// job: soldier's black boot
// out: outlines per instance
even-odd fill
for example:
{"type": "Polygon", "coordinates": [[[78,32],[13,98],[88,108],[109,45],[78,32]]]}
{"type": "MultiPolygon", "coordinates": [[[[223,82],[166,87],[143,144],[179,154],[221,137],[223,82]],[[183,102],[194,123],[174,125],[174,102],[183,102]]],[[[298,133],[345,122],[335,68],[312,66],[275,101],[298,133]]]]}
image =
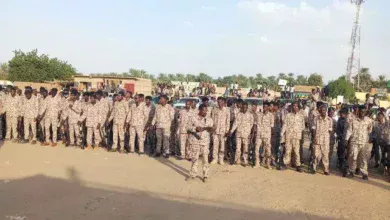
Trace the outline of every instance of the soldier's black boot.
{"type": "Polygon", "coordinates": [[[364,180],[368,180],[368,175],[363,174],[362,179],[364,180]]]}
{"type": "Polygon", "coordinates": [[[298,166],[296,169],[297,172],[302,173],[303,171],[301,166],[298,166]]]}

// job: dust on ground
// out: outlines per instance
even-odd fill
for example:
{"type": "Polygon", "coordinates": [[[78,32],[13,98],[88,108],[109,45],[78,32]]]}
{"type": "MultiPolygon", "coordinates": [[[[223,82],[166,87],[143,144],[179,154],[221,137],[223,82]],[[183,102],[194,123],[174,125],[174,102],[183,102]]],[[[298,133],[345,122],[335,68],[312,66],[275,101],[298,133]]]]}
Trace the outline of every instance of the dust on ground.
{"type": "Polygon", "coordinates": [[[57,147],[56,148],[6,143],[0,150],[0,219],[36,219],[40,220],[99,219],[213,219],[368,219],[390,219],[390,183],[377,174],[371,175],[368,182],[357,178],[353,179],[341,178],[339,173],[334,168],[331,176],[325,176],[320,172],[315,175],[304,173],[298,173],[293,170],[280,171],[227,165],[212,165],[210,181],[205,184],[199,179],[189,183],[185,181],[191,165],[188,161],[179,161],[173,158],[167,159],[156,159],[144,156],[110,153],[103,151],[87,151],[73,148],[57,147]]]}

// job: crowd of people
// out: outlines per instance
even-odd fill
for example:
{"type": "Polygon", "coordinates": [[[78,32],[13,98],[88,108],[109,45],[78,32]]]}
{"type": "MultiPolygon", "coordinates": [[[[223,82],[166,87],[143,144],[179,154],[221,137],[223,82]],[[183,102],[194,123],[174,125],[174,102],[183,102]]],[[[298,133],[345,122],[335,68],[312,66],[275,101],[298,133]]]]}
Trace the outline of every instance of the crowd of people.
{"type": "Polygon", "coordinates": [[[24,93],[15,86],[0,91],[0,103],[2,119],[6,126],[1,126],[0,139],[5,129],[5,141],[35,144],[39,141],[42,146],[56,147],[59,139],[68,147],[79,147],[85,150],[106,149],[107,151],[143,155],[147,152],[150,156],[167,158],[174,156],[180,160],[187,159],[192,163],[188,181],[193,181],[198,174],[198,162],[202,160],[203,181],[207,182],[210,175],[209,164],[226,164],[259,167],[282,170],[292,167],[302,173],[304,169],[303,163],[307,163],[310,173],[316,174],[320,163],[325,175],[330,175],[329,162],[337,150],[337,166],[343,172],[343,176],[352,178],[356,175],[362,175],[363,179],[368,180],[368,161],[373,153],[377,167],[384,167],[388,170],[390,163],[390,123],[387,114],[381,110],[374,121],[367,113],[367,105],[355,105],[352,110],[344,106],[337,113],[340,119],[334,120],[335,109],[327,106],[314,91],[311,97],[312,104],[308,107],[304,101],[287,104],[265,100],[261,106],[238,99],[229,104],[225,97],[218,97],[216,105],[210,105],[207,97],[203,98],[199,106],[195,99],[187,101],[184,109],[176,110],[168,103],[169,99],[166,94],[161,94],[158,103],[152,104],[152,97],[141,94],[133,95],[129,92],[121,90],[110,99],[107,92],[100,90],[94,92],[81,94],[75,89],[59,91],[54,88],[48,91],[43,87],[38,91],[26,86],[24,93]],[[309,154],[305,161],[303,150],[305,131],[308,131],[310,143],[309,154]]]}

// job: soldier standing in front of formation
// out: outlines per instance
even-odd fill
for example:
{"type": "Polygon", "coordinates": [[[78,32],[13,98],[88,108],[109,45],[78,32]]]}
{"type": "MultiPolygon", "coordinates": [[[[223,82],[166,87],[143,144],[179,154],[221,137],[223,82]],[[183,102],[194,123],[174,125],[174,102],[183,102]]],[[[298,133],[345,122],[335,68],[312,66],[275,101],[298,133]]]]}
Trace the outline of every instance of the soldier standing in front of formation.
{"type": "Polygon", "coordinates": [[[243,149],[243,164],[241,165],[246,166],[248,163],[248,152],[249,142],[252,131],[252,130],[254,123],[254,118],[253,114],[248,111],[248,103],[243,103],[241,109],[241,110],[237,115],[237,116],[229,133],[230,137],[234,131],[237,130],[236,135],[236,148],[234,164],[238,165],[239,164],[241,163],[241,145],[243,149]]]}
{"type": "Polygon", "coordinates": [[[120,91],[115,102],[111,115],[108,121],[113,121],[113,145],[111,151],[115,151],[122,152],[121,148],[125,147],[124,143],[125,131],[125,127],[126,117],[128,113],[129,109],[129,103],[122,99],[124,95],[123,91],[120,91]],[[120,145],[118,147],[118,136],[120,145]]]}
{"type": "Polygon", "coordinates": [[[193,115],[192,116],[191,105],[192,101],[191,100],[187,100],[184,109],[180,110],[178,120],[179,127],[178,125],[178,130],[180,141],[180,154],[178,158],[180,159],[189,158],[188,152],[188,142],[187,144],[188,138],[188,134],[187,129],[188,131],[189,122],[191,119],[193,115]]]}
{"type": "Polygon", "coordinates": [[[360,170],[363,175],[363,180],[368,180],[368,172],[367,168],[372,146],[371,134],[372,132],[372,120],[366,116],[366,109],[364,105],[359,106],[358,117],[353,119],[348,125],[344,144],[347,145],[346,141],[350,139],[351,144],[348,157],[348,172],[346,168],[342,176],[346,176],[349,171],[348,177],[353,178],[354,176],[354,172],[357,167],[357,162],[361,164],[360,170]],[[360,161],[357,161],[359,157],[360,161]]]}
{"type": "Polygon", "coordinates": [[[13,138],[13,142],[17,142],[18,132],[17,130],[18,122],[20,119],[20,106],[19,97],[16,93],[16,88],[12,86],[10,94],[6,97],[2,113],[6,113],[6,141],[11,140],[11,138],[13,138]]]}
{"type": "Polygon", "coordinates": [[[139,154],[141,157],[144,153],[144,144],[145,136],[144,132],[145,124],[148,118],[147,112],[145,110],[145,104],[143,101],[143,94],[139,94],[134,97],[135,104],[132,104],[129,110],[126,121],[126,125],[130,126],[129,130],[130,136],[130,153],[135,153],[135,143],[136,135],[138,138],[138,142],[139,154]]]}
{"type": "Polygon", "coordinates": [[[260,167],[259,158],[259,151],[261,146],[263,146],[263,158],[265,158],[266,169],[270,169],[271,167],[271,161],[273,157],[271,148],[271,144],[272,130],[274,127],[274,118],[273,113],[269,112],[269,107],[270,103],[266,101],[263,105],[263,112],[256,112],[256,120],[257,130],[256,134],[255,155],[255,167],[260,167]]]}
{"type": "Polygon", "coordinates": [[[37,132],[36,126],[36,122],[39,112],[39,108],[38,99],[34,96],[32,96],[32,90],[30,89],[26,89],[25,92],[25,97],[23,105],[21,108],[21,112],[23,112],[24,122],[24,138],[23,143],[28,143],[29,141],[29,132],[31,126],[32,136],[32,144],[36,144],[36,136],[37,132]]]}
{"type": "Polygon", "coordinates": [[[212,118],[214,123],[213,130],[213,149],[212,156],[213,160],[212,160],[211,164],[216,164],[217,162],[221,165],[225,164],[224,163],[225,150],[226,136],[228,135],[230,126],[230,113],[229,109],[225,106],[226,102],[225,98],[222,97],[218,97],[217,101],[218,105],[218,108],[213,109],[212,118]]]}
{"type": "Polygon", "coordinates": [[[301,166],[299,150],[300,148],[300,140],[302,137],[302,130],[304,130],[304,117],[299,112],[298,103],[295,102],[291,104],[292,112],[287,114],[283,122],[282,130],[281,132],[282,140],[286,143],[285,150],[286,151],[283,160],[284,162],[283,169],[286,169],[286,165],[289,165],[291,160],[292,154],[293,152],[294,163],[298,172],[303,172],[301,166]]]}
{"type": "Polygon", "coordinates": [[[329,175],[329,154],[330,134],[333,134],[333,119],[327,116],[326,105],[323,105],[318,108],[320,115],[315,118],[314,119],[313,127],[312,127],[314,139],[313,143],[314,159],[312,167],[312,173],[315,175],[318,164],[322,161],[323,166],[325,175],[329,175]]]}
{"type": "Polygon", "coordinates": [[[81,117],[79,122],[81,125],[81,122],[85,120],[85,125],[87,128],[87,136],[86,140],[87,144],[86,150],[90,150],[94,148],[92,148],[93,143],[95,143],[95,149],[97,149],[99,144],[101,140],[100,133],[100,125],[101,127],[100,120],[100,112],[99,105],[97,105],[97,102],[95,93],[91,93],[90,96],[90,102],[87,106],[85,111],[81,117]],[[93,141],[92,137],[94,137],[94,141],[93,141]]]}
{"type": "Polygon", "coordinates": [[[209,176],[209,165],[208,161],[209,155],[210,133],[213,128],[213,120],[207,116],[207,106],[202,104],[199,108],[199,112],[198,115],[192,117],[189,123],[189,130],[188,128],[189,136],[189,143],[191,151],[192,164],[191,166],[190,175],[187,179],[187,181],[192,181],[196,178],[198,171],[198,167],[199,157],[202,157],[203,165],[203,182],[206,183],[209,176]]]}
{"type": "Polygon", "coordinates": [[[80,130],[78,122],[80,118],[81,110],[81,105],[79,100],[77,100],[78,94],[77,90],[72,90],[70,94],[70,98],[68,104],[68,116],[69,134],[70,146],[79,146],[80,144],[80,140],[79,133],[80,135],[80,130]]]}
{"type": "Polygon", "coordinates": [[[156,107],[154,118],[153,117],[152,123],[156,128],[157,143],[155,155],[153,156],[158,157],[162,154],[161,153],[163,149],[163,156],[167,158],[169,158],[169,153],[171,130],[171,124],[174,118],[174,110],[171,106],[167,104],[168,98],[166,95],[162,95],[159,99],[159,103],[156,107]]]}

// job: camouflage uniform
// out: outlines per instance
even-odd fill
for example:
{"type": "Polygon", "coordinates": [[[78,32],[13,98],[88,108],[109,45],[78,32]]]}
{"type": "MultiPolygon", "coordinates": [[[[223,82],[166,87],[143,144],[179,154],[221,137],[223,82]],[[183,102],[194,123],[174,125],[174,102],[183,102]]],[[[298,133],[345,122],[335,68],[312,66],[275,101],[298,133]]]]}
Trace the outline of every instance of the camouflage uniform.
{"type": "MultiPolygon", "coordinates": [[[[199,157],[202,156],[203,164],[203,177],[209,177],[209,165],[208,161],[209,155],[209,151],[210,135],[208,131],[205,130],[201,132],[197,132],[201,139],[199,140],[193,135],[189,135],[189,143],[191,151],[191,157],[192,163],[190,173],[190,177],[196,177],[198,172],[198,165],[199,157]]],[[[208,117],[202,117],[198,115],[194,116],[190,119],[189,126],[189,130],[196,132],[196,127],[200,127],[202,128],[209,127],[213,127],[213,120],[208,117]]]]}
{"type": "Polygon", "coordinates": [[[73,106],[70,109],[68,105],[68,118],[69,130],[69,134],[70,144],[74,145],[72,144],[80,145],[80,141],[79,132],[80,130],[78,122],[81,117],[80,115],[81,113],[81,105],[80,101],[77,100],[73,102],[68,103],[73,106]]]}
{"type": "Polygon", "coordinates": [[[130,130],[130,151],[131,153],[135,152],[135,140],[136,134],[138,138],[138,142],[139,152],[140,154],[144,153],[144,142],[145,136],[144,131],[145,125],[147,121],[149,116],[145,110],[146,106],[144,102],[140,102],[138,106],[136,104],[132,104],[130,108],[127,116],[126,123],[130,124],[129,132],[130,130]]]}
{"type": "Polygon", "coordinates": [[[25,98],[24,101],[21,111],[23,111],[24,123],[24,139],[27,140],[29,139],[29,129],[31,125],[32,135],[32,140],[36,142],[36,130],[37,132],[36,125],[36,118],[38,117],[39,109],[39,105],[38,100],[35,96],[31,96],[31,98],[29,99],[25,98]]]}
{"type": "Polygon", "coordinates": [[[238,113],[238,114],[235,120],[231,129],[231,133],[233,133],[237,128],[236,137],[236,148],[235,159],[235,163],[238,164],[240,163],[241,153],[241,143],[243,146],[243,158],[244,164],[248,164],[248,146],[251,133],[251,130],[254,124],[254,118],[253,114],[248,111],[246,113],[242,113],[242,112],[238,113]]]}
{"type": "Polygon", "coordinates": [[[47,143],[49,142],[50,130],[50,125],[52,128],[52,141],[53,143],[57,143],[57,139],[58,119],[61,108],[61,101],[59,96],[51,97],[53,96],[48,96],[44,107],[45,115],[45,132],[46,130],[45,142],[47,143]]]}
{"type": "Polygon", "coordinates": [[[109,106],[111,105],[108,99],[106,98],[101,98],[101,100],[97,102],[98,107],[99,105],[100,122],[99,122],[101,126],[100,127],[100,132],[99,130],[102,139],[106,137],[106,129],[105,124],[108,118],[108,117],[110,110],[111,107],[109,106]]]}
{"type": "Polygon", "coordinates": [[[213,152],[212,158],[216,161],[218,157],[218,162],[222,163],[225,155],[225,149],[226,135],[229,131],[230,125],[230,112],[228,108],[224,107],[223,107],[221,111],[219,108],[214,109],[213,114],[212,112],[212,117],[214,124],[213,129],[214,127],[213,140],[213,152]]]}
{"type": "Polygon", "coordinates": [[[45,137],[45,131],[46,131],[45,127],[46,109],[46,102],[47,104],[48,97],[44,98],[42,95],[38,100],[39,110],[40,122],[39,120],[40,131],[41,129],[42,140],[39,141],[44,141],[45,137]]]}
{"type": "Polygon", "coordinates": [[[330,137],[330,133],[334,134],[333,133],[333,119],[327,116],[324,118],[321,116],[317,116],[314,120],[312,130],[315,131],[314,142],[314,156],[315,158],[313,164],[313,170],[316,171],[318,164],[322,161],[324,168],[324,172],[329,172],[329,151],[330,137]]]}
{"type": "Polygon", "coordinates": [[[155,114],[152,121],[152,125],[155,125],[156,127],[157,144],[156,151],[157,154],[160,154],[162,149],[161,149],[163,144],[164,155],[165,154],[169,155],[170,140],[169,140],[171,133],[171,126],[172,122],[174,119],[174,110],[170,105],[166,104],[165,106],[159,105],[157,105],[155,110],[155,114]]]}
{"type": "Polygon", "coordinates": [[[357,163],[359,164],[358,158],[360,161],[360,166],[361,164],[360,170],[364,175],[368,175],[368,169],[367,171],[368,164],[368,160],[370,156],[372,146],[369,142],[370,137],[372,130],[372,120],[367,117],[364,117],[363,120],[359,118],[355,118],[349,123],[345,139],[347,140],[351,137],[351,148],[349,151],[348,159],[349,171],[354,172],[357,167],[357,163]]]}
{"type": "Polygon", "coordinates": [[[11,135],[14,140],[18,137],[17,124],[18,126],[18,118],[20,115],[20,98],[16,95],[13,97],[10,95],[6,97],[3,109],[3,113],[6,113],[6,139],[11,139],[11,135]]]}
{"type": "Polygon", "coordinates": [[[284,121],[283,122],[282,131],[281,133],[286,144],[285,151],[286,151],[283,159],[285,164],[286,165],[290,164],[291,158],[291,153],[293,153],[294,159],[294,163],[298,168],[301,164],[300,159],[299,148],[300,150],[300,140],[302,136],[301,133],[305,126],[304,125],[304,119],[302,115],[303,114],[298,113],[294,114],[295,113],[291,113],[287,114],[284,121]]]}
{"type": "Polygon", "coordinates": [[[118,145],[118,135],[119,137],[120,146],[118,149],[125,146],[124,145],[124,138],[125,134],[124,125],[126,121],[126,117],[128,113],[129,109],[129,103],[124,100],[120,101],[116,101],[113,108],[109,121],[113,121],[113,148],[116,148],[118,145]]]}
{"type": "Polygon", "coordinates": [[[96,102],[95,104],[89,103],[86,108],[84,114],[80,117],[80,121],[82,121],[86,120],[85,125],[87,128],[87,139],[86,137],[87,142],[87,146],[92,146],[93,142],[92,140],[92,136],[94,136],[95,144],[96,146],[101,140],[100,133],[98,128],[97,128],[100,123],[101,119],[100,118],[100,109],[98,104],[96,102]]]}
{"type": "Polygon", "coordinates": [[[257,131],[256,135],[255,154],[255,166],[259,166],[259,154],[260,146],[263,146],[263,157],[264,157],[266,161],[265,162],[267,166],[270,166],[271,160],[272,160],[271,143],[272,130],[275,124],[274,119],[273,113],[269,112],[265,113],[259,112],[256,113],[256,119],[257,131]]]}
{"type": "Polygon", "coordinates": [[[383,153],[387,151],[388,156],[390,153],[387,149],[390,144],[390,122],[385,120],[386,121],[382,122],[377,121],[374,123],[373,134],[373,139],[375,140],[377,148],[375,152],[375,158],[376,164],[380,164],[381,160],[384,159],[385,154],[383,153]]]}
{"type": "Polygon", "coordinates": [[[311,94],[311,100],[312,100],[311,104],[310,109],[315,110],[316,108],[316,104],[319,100],[319,94],[317,93],[313,94],[315,95],[311,94]]]}
{"type": "Polygon", "coordinates": [[[180,156],[183,157],[189,158],[188,151],[188,142],[187,144],[188,139],[188,135],[187,131],[188,129],[189,123],[193,115],[190,108],[189,110],[186,109],[181,109],[179,113],[178,124],[179,124],[178,128],[178,132],[180,136],[180,156]]]}
{"type": "MultiPolygon", "coordinates": [[[[146,137],[146,141],[145,143],[147,148],[152,152],[152,146],[154,146],[155,142],[155,130],[150,128],[147,130],[146,137]]],[[[149,106],[145,105],[145,106],[144,110],[146,115],[148,115],[148,117],[146,121],[146,125],[149,126],[150,126],[151,123],[155,113],[155,106],[156,105],[152,104],[149,106]]]]}
{"type": "Polygon", "coordinates": [[[337,125],[337,121],[335,119],[331,118],[332,120],[332,126],[333,124],[332,132],[330,134],[330,140],[329,144],[330,142],[329,151],[329,162],[330,164],[331,160],[334,150],[334,147],[336,143],[336,135],[337,125]]]}

